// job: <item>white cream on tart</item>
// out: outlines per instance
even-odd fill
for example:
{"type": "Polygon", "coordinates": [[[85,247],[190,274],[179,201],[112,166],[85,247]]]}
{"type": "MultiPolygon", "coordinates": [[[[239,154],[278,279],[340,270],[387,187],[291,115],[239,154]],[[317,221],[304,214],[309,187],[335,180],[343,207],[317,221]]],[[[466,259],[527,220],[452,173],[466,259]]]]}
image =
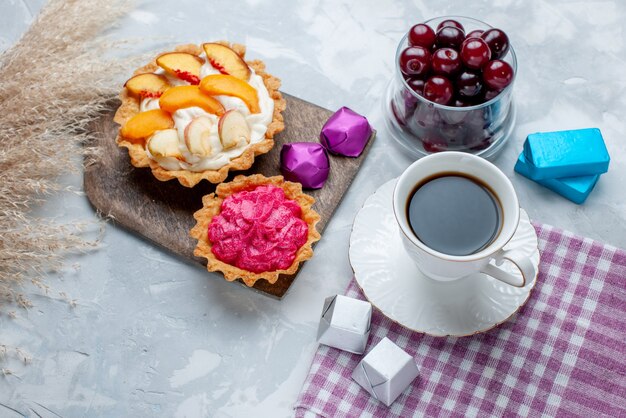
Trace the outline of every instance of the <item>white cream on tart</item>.
{"type": "MultiPolygon", "coordinates": [[[[249,145],[260,142],[264,140],[266,131],[273,118],[274,103],[261,77],[250,68],[250,79],[246,82],[257,91],[258,101],[260,112],[252,114],[246,104],[240,98],[223,95],[212,96],[222,104],[226,111],[236,110],[243,116],[250,130],[249,143],[242,139],[235,145],[225,150],[220,139],[218,126],[220,118],[199,107],[189,107],[176,110],[172,115],[178,135],[178,146],[181,157],[166,157],[152,154],[148,145],[146,149],[147,155],[166,170],[185,170],[196,172],[219,169],[229,163],[229,161],[241,155],[249,145]],[[201,152],[192,153],[189,148],[185,139],[185,131],[193,120],[201,117],[209,120],[202,120],[202,126],[205,130],[210,126],[208,138],[201,152]]],[[[159,98],[143,98],[140,104],[140,112],[151,110],[159,108],[159,98]]],[[[214,74],[221,73],[207,61],[202,65],[200,73],[201,78],[214,74]]],[[[172,76],[159,69],[154,73],[164,75],[167,79],[171,86],[190,84],[172,76]]]]}

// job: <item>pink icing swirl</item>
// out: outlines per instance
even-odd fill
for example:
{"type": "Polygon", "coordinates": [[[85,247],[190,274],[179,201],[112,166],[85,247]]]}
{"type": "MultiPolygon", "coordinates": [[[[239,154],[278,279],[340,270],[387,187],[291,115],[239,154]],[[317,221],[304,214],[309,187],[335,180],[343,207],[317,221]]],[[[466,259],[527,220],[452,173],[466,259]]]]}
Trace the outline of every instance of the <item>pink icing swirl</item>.
{"type": "Polygon", "coordinates": [[[299,248],[307,242],[308,226],[301,218],[301,208],[295,201],[287,199],[282,188],[271,185],[257,186],[254,190],[239,192],[228,197],[222,202],[220,214],[213,218],[208,229],[208,237],[212,244],[212,252],[219,260],[247,271],[258,273],[286,269],[292,264],[299,248]]]}

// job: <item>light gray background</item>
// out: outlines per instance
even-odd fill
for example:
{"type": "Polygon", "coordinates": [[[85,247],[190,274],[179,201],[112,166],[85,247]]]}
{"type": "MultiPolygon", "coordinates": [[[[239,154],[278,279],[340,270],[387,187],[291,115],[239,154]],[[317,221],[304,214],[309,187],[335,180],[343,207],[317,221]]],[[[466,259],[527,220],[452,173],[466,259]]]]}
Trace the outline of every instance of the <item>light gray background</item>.
{"type": "MultiPolygon", "coordinates": [[[[626,73],[624,69],[626,3],[617,1],[423,1],[405,2],[398,0],[354,1],[324,0],[269,2],[259,0],[210,2],[183,0],[163,1],[144,1],[110,33],[117,38],[132,38],[131,52],[140,53],[181,43],[226,39],[247,44],[250,57],[264,59],[270,72],[283,79],[283,91],[333,110],[344,104],[367,116],[380,133],[374,147],[306,266],[284,300],[277,301],[230,283],[191,265],[113,225],[107,225],[102,247],[93,253],[71,260],[66,271],[51,276],[49,297],[29,292],[35,306],[28,310],[16,309],[17,319],[0,313],[0,343],[22,348],[32,356],[32,363],[24,365],[12,355],[0,362],[0,368],[9,368],[16,374],[0,378],[0,403],[29,416],[107,416],[289,416],[316,347],[315,332],[324,297],[344,290],[351,276],[347,250],[352,220],[365,199],[387,180],[397,176],[412,162],[393,146],[382,125],[380,99],[391,74],[396,43],[412,24],[431,17],[453,14],[472,16],[504,29],[513,42],[520,61],[514,96],[518,107],[518,123],[510,142],[495,162],[513,181],[522,204],[534,221],[549,223],[616,246],[626,247],[626,173],[625,156],[626,73]],[[526,135],[534,131],[600,127],[612,157],[610,172],[602,177],[586,204],[578,206],[513,173],[513,165],[526,135]],[[72,309],[59,292],[78,302],[72,309]]],[[[0,50],[12,45],[26,29],[45,0],[1,0],[0,5],[0,50]]],[[[65,194],[55,198],[41,211],[60,220],[96,219],[84,196],[65,194]]],[[[0,417],[18,415],[0,404],[0,417]]],[[[80,185],[80,179],[67,179],[67,184],[80,185]]]]}

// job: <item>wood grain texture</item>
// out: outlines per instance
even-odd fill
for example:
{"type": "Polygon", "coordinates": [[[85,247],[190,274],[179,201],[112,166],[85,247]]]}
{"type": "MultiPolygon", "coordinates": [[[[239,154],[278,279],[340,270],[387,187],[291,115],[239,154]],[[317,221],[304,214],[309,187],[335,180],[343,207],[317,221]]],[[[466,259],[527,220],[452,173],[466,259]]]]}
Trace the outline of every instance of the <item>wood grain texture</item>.
{"type": "MultiPolygon", "coordinates": [[[[97,144],[103,151],[97,161],[85,168],[84,181],[85,191],[92,205],[104,214],[111,215],[116,223],[188,260],[206,266],[206,259],[197,258],[192,254],[197,242],[189,236],[189,230],[196,224],[192,214],[202,206],[202,196],[214,192],[215,186],[204,181],[192,189],[181,186],[176,180],[162,182],[155,179],[148,168],[137,169],[130,164],[127,151],[117,146],[115,139],[119,126],[111,120],[120,102],[114,102],[111,107],[93,126],[97,144]]],[[[279,164],[280,149],[285,142],[318,142],[321,128],[333,112],[297,98],[283,93],[287,101],[287,107],[284,116],[286,129],[275,137],[275,147],[268,153],[257,157],[252,168],[246,171],[231,172],[227,181],[239,174],[261,173],[267,176],[280,175],[279,164]]],[[[352,158],[330,155],[330,175],[323,189],[305,191],[317,200],[313,207],[321,216],[317,231],[322,232],[352,181],[373,142],[374,133],[366,148],[360,157],[352,158]]],[[[254,289],[282,299],[298,273],[290,276],[282,275],[273,286],[263,279],[255,284],[254,289]]]]}

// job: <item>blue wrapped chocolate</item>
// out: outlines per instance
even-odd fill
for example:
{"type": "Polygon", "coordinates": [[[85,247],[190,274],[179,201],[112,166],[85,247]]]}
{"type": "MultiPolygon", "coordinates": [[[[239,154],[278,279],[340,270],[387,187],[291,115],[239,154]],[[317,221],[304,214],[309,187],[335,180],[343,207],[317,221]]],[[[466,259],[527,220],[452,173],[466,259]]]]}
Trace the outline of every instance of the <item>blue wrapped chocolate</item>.
{"type": "MultiPolygon", "coordinates": [[[[534,180],[539,184],[555,192],[577,204],[582,204],[586,199],[593,189],[598,180],[601,175],[597,175],[570,177],[539,180],[534,180]]],[[[529,165],[526,160],[523,151],[517,161],[515,167],[515,171],[528,178],[532,179],[529,165]]]]}
{"type": "Polygon", "coordinates": [[[535,133],[528,136],[524,145],[524,154],[528,167],[528,177],[534,180],[539,180],[594,175],[603,173],[608,170],[610,158],[600,131],[596,128],[553,132],[535,133]]]}

